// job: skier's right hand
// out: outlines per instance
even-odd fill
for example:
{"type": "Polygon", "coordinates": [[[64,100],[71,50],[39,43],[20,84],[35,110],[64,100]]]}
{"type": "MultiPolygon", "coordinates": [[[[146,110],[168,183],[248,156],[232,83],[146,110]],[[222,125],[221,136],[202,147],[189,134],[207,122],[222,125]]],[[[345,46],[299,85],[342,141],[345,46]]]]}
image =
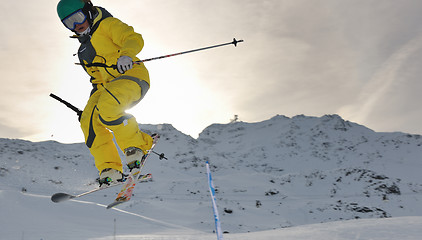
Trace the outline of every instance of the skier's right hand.
{"type": "Polygon", "coordinates": [[[131,57],[125,56],[121,56],[117,61],[117,68],[118,72],[122,74],[124,73],[128,70],[132,69],[133,65],[133,62],[131,57]]]}

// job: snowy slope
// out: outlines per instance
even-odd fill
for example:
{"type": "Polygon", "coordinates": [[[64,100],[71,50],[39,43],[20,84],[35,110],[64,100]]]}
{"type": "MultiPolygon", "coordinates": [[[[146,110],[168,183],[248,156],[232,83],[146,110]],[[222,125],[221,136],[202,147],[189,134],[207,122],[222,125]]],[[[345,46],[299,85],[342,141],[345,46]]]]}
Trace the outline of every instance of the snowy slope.
{"type": "MultiPolygon", "coordinates": [[[[408,216],[422,216],[422,178],[419,172],[422,166],[422,136],[402,133],[377,133],[363,126],[343,120],[338,115],[327,115],[319,118],[302,116],[291,117],[277,116],[263,122],[251,123],[214,124],[206,128],[196,140],[180,132],[168,124],[156,125],[140,125],[147,132],[159,132],[162,137],[155,151],[165,152],[169,160],[159,160],[155,155],[146,163],[145,171],[153,174],[154,182],[138,184],[133,201],[118,208],[123,211],[106,210],[102,207],[110,202],[118,189],[111,189],[73,201],[57,204],[51,203],[48,196],[59,191],[78,193],[95,187],[96,170],[89,152],[83,143],[73,144],[62,144],[55,142],[34,143],[22,140],[0,139],[0,202],[0,214],[9,218],[0,217],[0,236],[8,236],[0,239],[23,239],[22,235],[55,240],[60,232],[63,239],[82,239],[107,237],[113,234],[114,218],[118,233],[127,235],[179,233],[183,236],[211,233],[214,227],[205,174],[205,161],[210,160],[223,230],[229,232],[228,236],[250,232],[273,231],[267,235],[286,233],[286,227],[363,218],[386,218],[408,216]],[[79,237],[72,237],[75,232],[70,229],[78,229],[79,237]],[[28,216],[37,216],[34,221],[28,216]]],[[[396,218],[406,222],[415,220],[415,225],[420,224],[420,218],[396,218]]],[[[352,224],[352,228],[358,228],[359,224],[352,224]]]]}

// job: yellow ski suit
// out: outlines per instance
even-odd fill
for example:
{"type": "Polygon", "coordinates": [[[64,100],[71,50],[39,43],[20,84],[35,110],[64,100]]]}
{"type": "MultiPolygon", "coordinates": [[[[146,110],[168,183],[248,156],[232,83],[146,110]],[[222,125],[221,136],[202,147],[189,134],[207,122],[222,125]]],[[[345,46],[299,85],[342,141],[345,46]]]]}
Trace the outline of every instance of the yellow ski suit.
{"type": "Polygon", "coordinates": [[[142,49],[144,44],[142,36],[134,31],[132,27],[111,16],[105,9],[97,6],[98,15],[94,20],[89,35],[77,37],[81,43],[78,52],[78,57],[86,72],[90,75],[93,86],[93,90],[80,119],[81,127],[85,136],[85,142],[95,159],[95,164],[99,172],[107,168],[111,168],[122,171],[122,164],[116,147],[113,141],[113,132],[117,143],[122,151],[129,147],[137,147],[145,151],[150,149],[152,144],[152,137],[140,131],[136,120],[132,115],[125,113],[127,109],[137,104],[144,96],[149,89],[150,81],[148,72],[143,64],[134,64],[133,68],[121,75],[116,69],[101,67],[87,67],[86,64],[95,63],[103,63],[109,65],[115,65],[119,56],[129,56],[135,61],[139,60],[136,56],[142,49]]]}

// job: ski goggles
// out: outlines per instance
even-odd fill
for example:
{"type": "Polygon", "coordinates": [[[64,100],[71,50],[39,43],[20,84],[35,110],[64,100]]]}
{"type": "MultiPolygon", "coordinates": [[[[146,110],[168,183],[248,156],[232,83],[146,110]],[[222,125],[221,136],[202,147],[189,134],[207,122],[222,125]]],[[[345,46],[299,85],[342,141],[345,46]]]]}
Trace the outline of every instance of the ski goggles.
{"type": "Polygon", "coordinates": [[[82,9],[79,10],[71,14],[62,20],[63,24],[69,29],[73,31],[76,27],[76,25],[81,24],[82,24],[86,21],[87,17],[83,12],[82,9]]]}

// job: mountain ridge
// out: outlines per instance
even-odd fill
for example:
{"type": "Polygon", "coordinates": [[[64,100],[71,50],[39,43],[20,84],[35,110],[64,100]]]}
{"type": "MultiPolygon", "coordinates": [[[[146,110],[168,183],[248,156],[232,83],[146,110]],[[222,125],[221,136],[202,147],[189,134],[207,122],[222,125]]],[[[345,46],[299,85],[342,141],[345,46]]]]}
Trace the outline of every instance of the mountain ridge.
{"type": "MultiPolygon", "coordinates": [[[[205,176],[205,162],[210,161],[217,192],[217,201],[225,231],[240,232],[266,230],[314,223],[361,218],[381,218],[422,215],[418,205],[422,198],[422,179],[418,173],[421,168],[422,136],[398,132],[390,133],[380,133],[358,124],[344,120],[339,115],[327,115],[320,117],[309,117],[301,115],[290,118],[278,115],[264,121],[251,123],[237,122],[226,124],[213,124],[204,129],[196,139],[177,130],[170,124],[140,125],[141,129],[149,133],[158,132],[162,137],[156,148],[156,152],[165,152],[170,161],[159,160],[151,156],[144,169],[153,174],[153,182],[143,184],[136,190],[133,200],[122,208],[151,216],[159,212],[162,219],[169,221],[176,219],[186,226],[199,230],[212,228],[213,223],[209,221],[209,200],[205,176]]],[[[22,140],[0,139],[1,164],[0,169],[1,188],[50,195],[57,191],[80,192],[94,187],[97,174],[93,160],[83,143],[63,144],[51,141],[35,143],[22,140]]],[[[99,203],[108,203],[114,192],[105,195],[94,195],[86,198],[99,203]]]]}

